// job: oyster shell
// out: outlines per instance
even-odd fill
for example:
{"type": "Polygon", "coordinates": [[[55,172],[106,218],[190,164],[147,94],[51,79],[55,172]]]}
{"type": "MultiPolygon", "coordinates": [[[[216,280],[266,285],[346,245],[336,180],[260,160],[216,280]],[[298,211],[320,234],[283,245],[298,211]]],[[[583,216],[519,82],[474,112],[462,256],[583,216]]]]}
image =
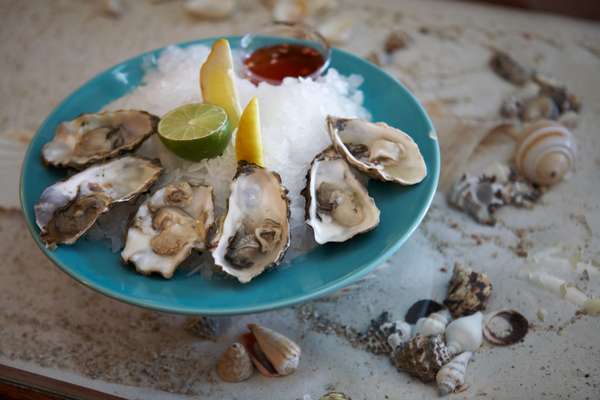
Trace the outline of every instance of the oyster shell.
{"type": "Polygon", "coordinates": [[[251,377],[254,370],[252,362],[246,349],[242,344],[235,342],[228,348],[218,361],[216,369],[218,374],[221,379],[227,382],[240,382],[246,380],[251,377]]]}
{"type": "Polygon", "coordinates": [[[484,273],[480,273],[456,264],[449,284],[447,296],[444,303],[448,308],[453,316],[456,318],[484,310],[493,288],[492,284],[488,276],[484,273]]]}
{"type": "Polygon", "coordinates": [[[45,189],[35,207],[36,222],[41,231],[41,238],[47,247],[53,248],[58,244],[72,244],[92,226],[100,215],[108,211],[113,204],[133,200],[148,189],[158,178],[162,171],[161,167],[152,161],[132,156],[127,156],[102,164],[93,166],[72,176],[65,180],[54,184],[45,189]]]}
{"type": "Polygon", "coordinates": [[[406,185],[416,184],[424,179],[427,174],[427,168],[422,155],[417,145],[411,137],[405,133],[382,122],[374,123],[359,119],[342,118],[327,116],[327,124],[330,137],[337,151],[352,165],[376,179],[395,182],[406,185]]]}
{"type": "Polygon", "coordinates": [[[57,128],[54,138],[49,142],[45,144],[42,150],[42,159],[47,164],[58,167],[71,167],[80,169],[90,164],[115,157],[124,152],[133,150],[139,146],[150,136],[157,131],[159,118],[144,111],[130,110],[119,110],[88,114],[84,114],[73,120],[61,123],[57,128]]]}
{"type": "Polygon", "coordinates": [[[343,242],[358,234],[374,229],[379,223],[379,210],[363,185],[359,182],[346,161],[330,146],[315,157],[307,174],[307,184],[302,193],[306,200],[305,216],[307,224],[312,227],[315,239],[320,245],[329,242],[343,242]]]}
{"type": "Polygon", "coordinates": [[[135,265],[137,271],[143,274],[159,273],[166,278],[171,278],[177,266],[187,258],[193,249],[202,250],[206,248],[207,231],[214,221],[214,211],[212,187],[199,185],[194,187],[187,182],[183,181],[169,184],[158,190],[140,206],[127,232],[126,243],[121,255],[124,262],[130,262],[135,265]]]}
{"type": "Polygon", "coordinates": [[[450,356],[441,336],[426,336],[418,335],[396,350],[392,356],[392,362],[399,370],[403,370],[425,382],[430,382],[434,380],[438,371],[450,361],[450,356]]]}
{"type": "Polygon", "coordinates": [[[289,218],[290,214],[287,190],[282,184],[280,176],[276,173],[251,163],[239,161],[237,172],[231,184],[231,192],[228,202],[226,215],[215,226],[210,240],[215,264],[228,274],[235,276],[241,283],[247,283],[266,269],[277,264],[282,260],[290,241],[289,218]]]}
{"type": "Polygon", "coordinates": [[[249,324],[248,327],[251,333],[244,335],[245,344],[249,352],[251,360],[260,373],[268,377],[285,376],[294,372],[298,367],[301,354],[301,349],[295,342],[283,335],[270,329],[257,324],[249,324]]]}

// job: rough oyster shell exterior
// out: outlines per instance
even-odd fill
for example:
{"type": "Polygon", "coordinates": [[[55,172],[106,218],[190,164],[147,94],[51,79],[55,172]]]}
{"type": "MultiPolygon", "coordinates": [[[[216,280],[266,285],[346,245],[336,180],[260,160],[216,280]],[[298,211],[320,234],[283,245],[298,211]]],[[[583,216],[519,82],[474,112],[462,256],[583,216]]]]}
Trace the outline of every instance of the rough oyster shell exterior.
{"type": "Polygon", "coordinates": [[[450,361],[450,356],[447,348],[442,339],[441,335],[435,336],[425,336],[419,335],[414,337],[402,346],[397,349],[392,356],[392,362],[395,367],[408,373],[424,382],[430,382],[434,380],[438,371],[447,363],[450,361]]]}

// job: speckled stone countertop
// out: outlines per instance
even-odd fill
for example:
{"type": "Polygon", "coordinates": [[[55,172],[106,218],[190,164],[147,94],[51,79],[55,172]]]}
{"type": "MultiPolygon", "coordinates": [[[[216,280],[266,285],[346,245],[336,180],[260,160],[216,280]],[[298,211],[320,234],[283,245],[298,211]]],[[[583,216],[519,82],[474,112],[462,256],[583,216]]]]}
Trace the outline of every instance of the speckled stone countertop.
{"type": "MultiPolygon", "coordinates": [[[[0,362],[130,398],[155,399],[195,397],[206,399],[317,399],[328,390],[344,391],[354,399],[436,398],[436,389],[395,370],[387,359],[353,348],[344,338],[322,332],[306,315],[309,310],[361,331],[384,309],[399,319],[413,302],[422,298],[442,300],[455,262],[489,273],[495,288],[488,309],[517,308],[529,319],[532,328],[523,342],[504,348],[484,344],[468,368],[466,381],[470,388],[452,398],[534,399],[597,399],[600,392],[600,318],[576,315],[577,307],[518,278],[518,272],[544,250],[558,246],[566,261],[576,256],[589,267],[585,273],[567,261],[549,264],[546,270],[578,285],[588,296],[600,297],[600,172],[600,79],[600,27],[592,23],[539,14],[452,2],[412,1],[342,2],[341,12],[356,19],[350,41],[342,46],[360,55],[380,50],[385,37],[392,28],[401,28],[414,38],[410,46],[384,61],[383,67],[403,81],[424,102],[437,102],[458,118],[487,118],[497,112],[500,100],[514,89],[494,75],[487,66],[491,46],[505,49],[526,63],[561,80],[582,99],[583,108],[576,133],[579,149],[574,177],[549,190],[532,210],[502,209],[496,227],[482,226],[447,206],[443,195],[438,195],[423,224],[399,252],[357,286],[303,306],[224,320],[224,333],[214,342],[201,340],[184,329],[187,318],[145,310],[112,300],[76,283],[51,264],[36,247],[18,210],[0,210],[0,362]],[[271,380],[258,375],[238,385],[221,383],[213,369],[218,356],[250,322],[259,322],[287,334],[302,346],[301,368],[291,377],[271,380]],[[543,321],[537,317],[541,308],[546,311],[543,321]]],[[[270,20],[269,12],[258,2],[243,1],[232,18],[219,21],[197,20],[186,15],[178,2],[125,1],[126,8],[121,18],[104,17],[96,1],[4,1],[0,2],[0,103],[0,132],[35,131],[47,114],[69,93],[98,72],[130,56],[168,44],[208,36],[245,33],[270,20]]],[[[472,171],[499,157],[492,143],[483,143],[468,166],[472,171]]]]}

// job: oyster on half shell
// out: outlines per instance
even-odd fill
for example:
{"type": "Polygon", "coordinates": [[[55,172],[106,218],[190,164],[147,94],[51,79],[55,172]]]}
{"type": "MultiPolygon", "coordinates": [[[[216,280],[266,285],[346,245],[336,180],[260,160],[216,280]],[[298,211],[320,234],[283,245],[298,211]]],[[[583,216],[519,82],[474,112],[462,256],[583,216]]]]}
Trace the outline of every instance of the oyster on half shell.
{"type": "Polygon", "coordinates": [[[247,283],[266,269],[277,264],[282,260],[290,241],[289,219],[290,214],[287,190],[282,184],[280,176],[276,173],[251,163],[240,160],[236,174],[231,184],[231,192],[227,205],[227,213],[215,225],[210,239],[215,264],[228,274],[234,276],[242,283],[247,283]]]}
{"type": "Polygon", "coordinates": [[[126,156],[103,164],[95,165],[45,189],[35,207],[36,222],[41,231],[41,238],[48,247],[52,248],[59,244],[72,244],[93,225],[100,215],[108,211],[113,204],[133,200],[148,189],[158,178],[163,168],[152,161],[132,156],[126,156]]]}
{"type": "Polygon", "coordinates": [[[195,186],[183,181],[169,184],[158,190],[140,206],[128,229],[125,246],[121,253],[124,262],[130,262],[135,265],[137,271],[143,274],[160,273],[165,278],[171,278],[176,269],[190,254],[193,249],[202,250],[206,249],[206,238],[208,229],[214,221],[213,187],[200,185],[195,186]]]}
{"type": "Polygon", "coordinates": [[[406,185],[410,185],[418,183],[426,177],[427,171],[426,165],[422,155],[417,145],[411,137],[405,133],[382,122],[374,123],[354,118],[342,118],[327,116],[327,124],[330,137],[336,149],[350,164],[374,178],[384,181],[391,181],[406,185]]]}
{"type": "Polygon", "coordinates": [[[159,118],[144,111],[130,110],[120,110],[97,113],[84,114],[73,120],[64,122],[59,125],[53,139],[44,145],[42,152],[42,159],[47,164],[58,167],[69,167],[80,169],[90,164],[115,157],[127,151],[133,150],[139,146],[150,136],[157,131],[159,118]]]}
{"type": "Polygon", "coordinates": [[[343,242],[358,234],[375,228],[379,223],[380,212],[364,186],[360,183],[352,171],[349,164],[330,146],[315,157],[307,174],[307,183],[302,193],[306,201],[305,213],[306,223],[312,227],[315,239],[320,245],[329,242],[343,242]]]}

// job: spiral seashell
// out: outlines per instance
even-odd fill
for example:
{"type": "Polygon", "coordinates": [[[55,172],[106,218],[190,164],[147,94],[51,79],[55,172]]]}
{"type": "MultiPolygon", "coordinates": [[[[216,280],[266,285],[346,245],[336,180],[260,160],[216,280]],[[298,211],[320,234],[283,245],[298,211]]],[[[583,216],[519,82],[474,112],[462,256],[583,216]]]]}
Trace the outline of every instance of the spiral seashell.
{"type": "Polygon", "coordinates": [[[491,295],[493,286],[488,276],[484,273],[480,273],[464,267],[456,263],[448,288],[448,293],[444,303],[455,318],[471,314],[485,309],[488,300],[491,295]]]}
{"type": "Polygon", "coordinates": [[[438,372],[436,376],[436,380],[440,394],[443,396],[447,395],[455,391],[457,387],[464,384],[466,368],[472,356],[472,352],[465,352],[455,357],[447,364],[442,367],[438,372]]]}
{"type": "Polygon", "coordinates": [[[261,374],[270,377],[290,375],[298,368],[301,352],[300,347],[290,339],[283,335],[268,328],[255,324],[249,324],[250,337],[245,337],[246,341],[246,347],[248,350],[252,361],[261,374]]]}
{"type": "Polygon", "coordinates": [[[395,351],[392,355],[391,359],[394,366],[400,370],[403,370],[425,382],[429,382],[435,380],[436,373],[440,370],[440,368],[450,360],[449,352],[440,335],[436,336],[428,336],[418,335],[413,338],[395,351]]]}
{"type": "Polygon", "coordinates": [[[422,335],[426,336],[437,335],[444,333],[446,326],[450,319],[450,312],[446,309],[430,314],[427,318],[422,317],[418,320],[415,326],[414,333],[416,335],[422,335]]]}
{"type": "Polygon", "coordinates": [[[526,126],[519,141],[515,155],[515,161],[517,168],[521,174],[531,181],[540,185],[549,186],[557,183],[574,167],[576,152],[576,147],[573,135],[567,128],[555,122],[544,120],[526,126]]]}
{"type": "Polygon", "coordinates": [[[243,345],[236,342],[231,345],[224,353],[219,360],[217,364],[217,373],[221,379],[227,382],[240,382],[250,378],[254,369],[250,358],[247,351],[243,345]]]}
{"type": "Polygon", "coordinates": [[[477,312],[469,316],[459,318],[453,321],[447,326],[445,334],[449,353],[452,355],[458,354],[467,351],[475,351],[482,345],[482,321],[483,317],[481,312],[477,312]]]}

